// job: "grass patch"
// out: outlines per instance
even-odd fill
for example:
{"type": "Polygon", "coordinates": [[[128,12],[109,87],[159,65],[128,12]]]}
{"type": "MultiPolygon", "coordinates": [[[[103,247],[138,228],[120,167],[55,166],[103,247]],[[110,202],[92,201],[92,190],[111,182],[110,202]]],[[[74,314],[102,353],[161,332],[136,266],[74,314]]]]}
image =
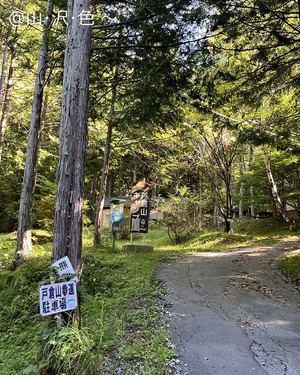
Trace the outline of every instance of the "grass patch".
{"type": "Polygon", "coordinates": [[[289,281],[297,285],[298,287],[300,284],[300,254],[296,254],[296,255],[292,253],[280,261],[278,262],[277,267],[285,274],[289,281]]]}
{"type": "Polygon", "coordinates": [[[227,249],[231,247],[240,247],[261,244],[261,245],[278,242],[282,239],[295,236],[295,232],[290,232],[289,227],[287,224],[276,221],[272,219],[260,219],[256,220],[246,220],[233,223],[234,234],[228,234],[221,231],[207,232],[202,233],[196,238],[183,245],[184,251],[188,253],[202,251],[214,251],[227,249]]]}
{"type": "MultiPolygon", "coordinates": [[[[144,374],[167,374],[166,360],[174,355],[173,350],[165,346],[169,339],[162,311],[163,303],[161,299],[161,285],[155,276],[155,272],[162,260],[169,258],[172,254],[167,250],[160,250],[159,246],[168,242],[165,230],[158,229],[146,237],[146,242],[156,246],[156,252],[144,254],[130,253],[121,253],[121,246],[126,241],[118,241],[116,251],[112,252],[110,239],[104,242],[100,249],[95,249],[92,245],[92,230],[84,230],[83,269],[82,283],[89,297],[82,300],[82,329],[78,331],[72,327],[67,327],[57,330],[55,319],[51,318],[43,318],[39,316],[38,297],[39,282],[48,277],[51,254],[51,244],[34,245],[35,256],[15,271],[10,271],[8,267],[14,253],[16,234],[0,235],[0,257],[2,266],[0,272],[0,375],[31,374],[58,374],[62,375],[113,374],[117,366],[126,374],[132,373],[133,369],[144,374]]],[[[143,237],[136,236],[134,243],[143,242],[143,237]]]]}
{"type": "Polygon", "coordinates": [[[15,232],[13,233],[5,234],[1,234],[0,237],[0,266],[4,267],[11,262],[13,255],[14,250],[15,250],[17,234],[15,232]]]}
{"type": "MultiPolygon", "coordinates": [[[[48,241],[49,236],[39,232],[35,234],[37,240],[34,245],[35,257],[29,260],[16,271],[12,272],[8,267],[13,255],[16,237],[16,233],[0,235],[0,375],[30,374],[91,375],[107,375],[114,374],[117,368],[121,374],[165,375],[170,373],[166,361],[176,355],[170,343],[162,298],[163,287],[155,274],[162,262],[173,256],[201,251],[213,251],[232,247],[275,242],[292,235],[287,227],[270,220],[255,220],[235,223],[233,236],[219,231],[201,233],[198,237],[180,245],[171,245],[165,229],[157,227],[146,236],[145,244],[154,246],[154,252],[140,253],[123,253],[120,248],[129,241],[117,240],[115,251],[112,251],[110,233],[99,249],[93,247],[93,228],[84,229],[83,266],[82,283],[87,293],[83,297],[81,306],[82,316],[82,330],[78,331],[73,327],[66,327],[58,330],[54,318],[43,318],[39,316],[38,297],[39,282],[50,275],[48,269],[51,256],[51,245],[48,241]]],[[[135,235],[133,244],[143,244],[143,235],[135,235]]]]}

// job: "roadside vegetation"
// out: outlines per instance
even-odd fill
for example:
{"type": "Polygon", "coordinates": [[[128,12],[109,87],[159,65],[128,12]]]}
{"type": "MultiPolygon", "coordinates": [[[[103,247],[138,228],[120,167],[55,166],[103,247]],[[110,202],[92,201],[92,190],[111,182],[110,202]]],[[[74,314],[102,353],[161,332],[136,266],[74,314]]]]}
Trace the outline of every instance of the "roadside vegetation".
{"type": "Polygon", "coordinates": [[[284,274],[289,282],[293,284],[299,288],[300,286],[300,249],[296,251],[289,254],[285,257],[278,263],[278,267],[284,274]]]}
{"type": "MultiPolygon", "coordinates": [[[[80,330],[72,326],[57,328],[57,320],[53,317],[44,319],[39,315],[38,296],[39,284],[49,278],[49,267],[51,255],[51,243],[47,242],[47,233],[39,231],[34,232],[35,244],[35,256],[15,271],[10,270],[16,239],[16,233],[0,235],[0,258],[1,262],[0,279],[0,375],[31,374],[81,374],[167,374],[172,373],[173,360],[176,356],[168,332],[168,322],[163,299],[164,287],[156,276],[156,272],[161,263],[172,257],[204,250],[211,251],[233,247],[274,242],[286,239],[297,239],[297,233],[291,233],[286,225],[270,220],[253,220],[234,223],[235,234],[225,234],[223,230],[211,232],[202,231],[194,239],[179,245],[172,244],[165,228],[154,228],[147,236],[146,243],[154,245],[155,251],[147,253],[121,253],[121,247],[126,241],[118,241],[115,251],[111,251],[111,239],[108,234],[100,250],[93,247],[93,229],[85,229],[84,236],[82,291],[82,326],[80,330]]],[[[299,278],[299,268],[300,256],[287,259],[281,266],[289,270],[289,277],[299,278]]],[[[142,237],[135,237],[134,242],[142,241],[142,237]]]]}

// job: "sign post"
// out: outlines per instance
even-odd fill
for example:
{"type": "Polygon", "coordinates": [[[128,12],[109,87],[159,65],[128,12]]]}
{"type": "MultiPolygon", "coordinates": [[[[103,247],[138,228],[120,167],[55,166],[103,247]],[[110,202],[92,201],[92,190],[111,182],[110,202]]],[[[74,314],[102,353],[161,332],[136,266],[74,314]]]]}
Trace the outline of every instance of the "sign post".
{"type": "Polygon", "coordinates": [[[65,275],[63,276],[65,277],[70,276],[70,280],[77,282],[79,281],[74,269],[73,268],[69,259],[67,256],[65,256],[52,264],[52,266],[57,272],[59,276],[65,275]]]}
{"type": "MultiPolygon", "coordinates": [[[[56,314],[58,319],[61,319],[60,313],[75,309],[78,305],[77,290],[76,284],[79,280],[74,270],[68,257],[66,256],[51,264],[53,268],[54,268],[59,279],[65,279],[64,281],[55,283],[54,280],[50,280],[51,284],[41,286],[39,291],[40,313],[42,316],[46,316],[56,314]]],[[[56,322],[59,328],[60,326],[60,320],[56,322]]]]}
{"type": "Polygon", "coordinates": [[[41,286],[39,296],[40,294],[40,314],[43,316],[47,316],[52,314],[56,314],[75,309],[78,304],[77,298],[76,281],[67,281],[65,282],[59,283],[41,286]]]}
{"type": "Polygon", "coordinates": [[[130,220],[130,232],[131,236],[130,245],[123,245],[122,250],[125,251],[136,251],[134,252],[143,251],[141,252],[153,251],[154,249],[152,245],[145,245],[145,234],[148,233],[149,212],[150,210],[149,204],[150,194],[150,185],[143,180],[138,183],[132,187],[131,197],[130,220]],[[133,233],[143,233],[143,245],[133,245],[132,242],[133,237],[133,233]]]}
{"type": "Polygon", "coordinates": [[[115,247],[116,237],[116,233],[122,230],[122,225],[124,217],[124,200],[118,199],[114,199],[109,203],[111,203],[110,208],[110,215],[111,229],[113,234],[112,241],[112,248],[114,251],[115,247]]]}
{"type": "Polygon", "coordinates": [[[130,233],[148,233],[149,211],[150,187],[151,186],[144,181],[141,181],[132,187],[131,198],[130,221],[130,233]]]}

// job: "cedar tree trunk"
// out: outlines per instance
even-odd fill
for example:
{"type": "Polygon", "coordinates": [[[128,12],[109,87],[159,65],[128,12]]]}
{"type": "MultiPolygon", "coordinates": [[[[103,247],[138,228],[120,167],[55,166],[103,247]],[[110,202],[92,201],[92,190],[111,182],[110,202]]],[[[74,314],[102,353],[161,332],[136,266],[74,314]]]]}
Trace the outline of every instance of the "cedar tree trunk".
{"type": "Polygon", "coordinates": [[[55,261],[67,255],[80,278],[81,270],[82,235],[83,215],[85,164],[87,133],[87,117],[89,82],[89,69],[91,49],[91,25],[80,21],[80,16],[90,11],[90,0],[68,0],[68,16],[67,37],[65,53],[60,130],[60,143],[58,173],[58,180],[54,227],[52,259],[55,261]]]}
{"type": "Polygon", "coordinates": [[[102,173],[99,192],[99,197],[97,207],[96,217],[95,221],[94,244],[95,246],[99,246],[101,242],[101,236],[103,225],[103,212],[106,193],[107,187],[109,167],[109,162],[111,147],[111,142],[114,122],[115,110],[115,106],[117,90],[118,82],[118,67],[116,67],[113,83],[112,92],[111,105],[108,123],[107,133],[104,154],[102,173]]]}
{"type": "Polygon", "coordinates": [[[39,56],[39,60],[34,92],[30,127],[29,132],[25,166],[19,210],[18,224],[17,245],[14,256],[17,265],[23,262],[32,251],[31,232],[31,223],[32,199],[36,181],[37,172],[38,156],[42,127],[42,123],[41,119],[42,115],[43,97],[47,67],[48,45],[48,34],[51,23],[52,7],[52,1],[48,0],[43,30],[41,46],[39,56]]]}

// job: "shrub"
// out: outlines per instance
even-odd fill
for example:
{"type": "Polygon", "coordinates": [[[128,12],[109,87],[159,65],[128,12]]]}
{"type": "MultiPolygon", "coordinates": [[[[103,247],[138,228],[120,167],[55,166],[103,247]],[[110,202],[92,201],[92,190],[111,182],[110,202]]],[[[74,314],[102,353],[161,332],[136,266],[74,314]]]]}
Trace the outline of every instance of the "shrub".
{"type": "Polygon", "coordinates": [[[173,243],[178,244],[184,242],[193,237],[199,232],[200,224],[200,220],[198,211],[199,205],[197,198],[188,196],[186,189],[182,189],[175,194],[170,196],[169,200],[163,202],[162,207],[165,217],[163,220],[164,225],[166,225],[168,229],[168,234],[170,238],[173,243]]]}

